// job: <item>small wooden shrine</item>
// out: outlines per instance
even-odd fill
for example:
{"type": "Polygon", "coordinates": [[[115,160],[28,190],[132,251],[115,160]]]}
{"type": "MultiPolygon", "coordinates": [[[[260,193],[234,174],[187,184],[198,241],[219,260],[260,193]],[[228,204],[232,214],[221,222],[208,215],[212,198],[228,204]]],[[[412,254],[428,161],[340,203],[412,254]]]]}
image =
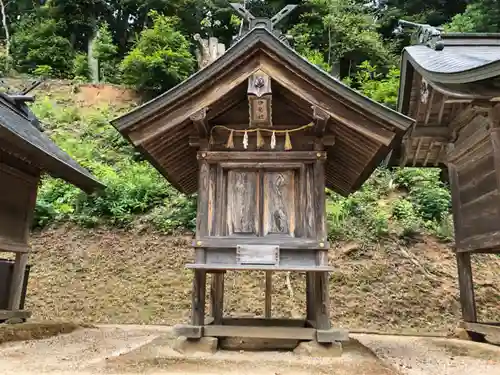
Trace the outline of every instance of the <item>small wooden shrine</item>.
{"type": "MultiPolygon", "coordinates": [[[[203,44],[216,54],[199,60],[207,62],[199,72],[164,94],[114,121],[114,126],[140,150],[171,184],[185,194],[198,193],[198,207],[194,263],[186,266],[194,272],[191,323],[178,332],[194,340],[203,336],[297,339],[329,343],[348,339],[346,330],[332,328],[329,316],[329,272],[335,271],[328,262],[325,198],[325,186],[343,195],[356,191],[384,159],[393,145],[398,144],[413,120],[375,102],[346,86],[296,53],[274,27],[280,18],[260,19],[241,11],[251,25],[226,52],[214,38],[203,44]],[[265,317],[253,319],[228,318],[224,314],[224,273],[228,270],[260,270],[266,272],[265,317]],[[271,318],[271,273],[278,271],[306,273],[307,299],[304,303],[308,314],[301,320],[271,318]],[[205,316],[206,274],[211,274],[210,318],[205,316]]],[[[290,11],[288,6],[280,15],[290,11]]]]}
{"type": "Polygon", "coordinates": [[[465,325],[472,332],[491,335],[494,330],[500,339],[500,324],[479,324],[476,312],[471,265],[471,253],[500,253],[500,34],[443,33],[426,25],[417,25],[417,32],[420,36],[415,45],[405,48],[402,58],[402,74],[398,109],[403,113],[416,119],[415,126],[405,137],[401,147],[396,148],[389,159],[391,165],[429,167],[438,166],[448,170],[451,189],[455,231],[455,248],[458,266],[460,298],[465,325]]]}
{"type": "MultiPolygon", "coordinates": [[[[1,274],[3,280],[7,279],[10,283],[10,289],[5,291],[6,285],[0,285],[0,291],[2,295],[1,302],[7,294],[6,306],[0,306],[0,322],[14,317],[24,319],[30,316],[29,312],[20,310],[26,267],[30,251],[29,240],[29,233],[33,217],[38,186],[41,174],[46,172],[55,177],[61,178],[79,187],[88,193],[101,187],[94,177],[55,145],[42,131],[40,124],[24,103],[34,98],[24,95],[12,95],[0,94],[0,252],[10,252],[16,254],[12,278],[1,274]]],[[[3,267],[1,272],[7,272],[7,268],[3,267]]]]}

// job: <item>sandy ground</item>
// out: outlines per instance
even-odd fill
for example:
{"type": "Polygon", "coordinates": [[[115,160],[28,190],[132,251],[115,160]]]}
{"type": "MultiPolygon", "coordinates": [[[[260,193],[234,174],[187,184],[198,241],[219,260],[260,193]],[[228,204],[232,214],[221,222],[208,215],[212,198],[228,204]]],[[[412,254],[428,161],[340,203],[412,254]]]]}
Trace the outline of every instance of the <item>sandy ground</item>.
{"type": "Polygon", "coordinates": [[[72,333],[37,341],[26,341],[0,345],[0,373],[5,375],[18,374],[158,374],[213,375],[217,374],[270,375],[327,374],[344,375],[459,375],[500,375],[500,347],[457,340],[352,334],[353,341],[347,345],[341,358],[324,358],[302,357],[289,352],[254,352],[220,351],[212,355],[197,353],[190,355],[182,355],[171,349],[173,337],[171,328],[156,326],[101,326],[93,329],[80,329],[72,333]]]}

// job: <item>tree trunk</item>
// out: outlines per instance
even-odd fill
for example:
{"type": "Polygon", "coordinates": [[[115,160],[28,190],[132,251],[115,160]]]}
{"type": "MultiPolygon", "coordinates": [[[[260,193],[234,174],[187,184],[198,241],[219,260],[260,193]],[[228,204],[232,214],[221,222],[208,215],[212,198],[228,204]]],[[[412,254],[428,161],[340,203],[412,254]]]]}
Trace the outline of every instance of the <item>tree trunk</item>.
{"type": "Polygon", "coordinates": [[[3,2],[5,1],[4,0],[0,0],[0,9],[2,17],[2,24],[4,29],[6,44],[6,49],[5,70],[6,68],[5,74],[7,74],[10,70],[10,35],[7,23],[6,10],[5,8],[7,4],[3,2]]]}

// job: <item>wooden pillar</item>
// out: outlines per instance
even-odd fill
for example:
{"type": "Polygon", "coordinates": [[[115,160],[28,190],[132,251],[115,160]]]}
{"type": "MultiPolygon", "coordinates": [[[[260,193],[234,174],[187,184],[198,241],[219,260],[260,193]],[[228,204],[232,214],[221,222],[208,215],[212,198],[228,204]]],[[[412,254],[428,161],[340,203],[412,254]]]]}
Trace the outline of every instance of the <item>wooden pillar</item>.
{"type": "Polygon", "coordinates": [[[29,254],[27,253],[17,253],[16,256],[13,275],[12,282],[8,307],[9,310],[20,310],[20,305],[24,280],[25,272],[28,260],[29,254]]]}
{"type": "Polygon", "coordinates": [[[192,301],[192,326],[203,326],[204,324],[205,307],[206,277],[206,270],[199,270],[195,269],[194,272],[193,284],[192,301]]]}
{"type": "Polygon", "coordinates": [[[266,271],[265,273],[266,277],[265,294],[265,318],[271,318],[271,312],[272,292],[272,272],[270,271],[266,271]]]}
{"type": "MultiPolygon", "coordinates": [[[[324,248],[326,245],[326,230],[325,177],[325,159],[323,156],[324,147],[321,138],[315,142],[314,148],[318,153],[318,157],[314,165],[314,205],[316,217],[316,235],[321,247],[323,247],[324,251],[318,251],[317,258],[317,262],[318,266],[324,265],[327,260],[327,253],[328,249],[324,248]]],[[[321,330],[326,330],[330,329],[329,309],[329,281],[328,272],[314,272],[314,309],[315,313],[316,329],[321,330]]]]}
{"type": "Polygon", "coordinates": [[[476,308],[474,291],[472,271],[470,253],[464,252],[456,252],[458,273],[460,293],[460,300],[462,311],[462,317],[465,322],[470,322],[475,323],[477,320],[476,308]]]}
{"type": "Polygon", "coordinates": [[[222,325],[223,313],[224,287],[224,272],[217,272],[212,274],[211,293],[211,316],[213,317],[215,325],[222,325]]]}
{"type": "Polygon", "coordinates": [[[311,321],[315,321],[314,298],[315,298],[314,287],[314,281],[315,281],[314,277],[315,277],[313,272],[306,272],[306,316],[307,320],[311,321]]]}
{"type": "Polygon", "coordinates": [[[314,307],[315,313],[316,329],[321,330],[326,330],[330,329],[329,310],[329,300],[328,277],[328,272],[315,272],[315,287],[314,285],[315,295],[314,307]]]}

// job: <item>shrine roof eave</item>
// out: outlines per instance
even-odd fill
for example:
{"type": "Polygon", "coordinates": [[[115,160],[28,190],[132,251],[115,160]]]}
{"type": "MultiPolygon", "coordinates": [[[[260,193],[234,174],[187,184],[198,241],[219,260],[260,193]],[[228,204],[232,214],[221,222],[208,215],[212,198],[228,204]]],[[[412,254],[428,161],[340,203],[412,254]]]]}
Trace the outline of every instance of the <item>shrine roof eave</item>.
{"type": "Polygon", "coordinates": [[[320,68],[305,59],[278,39],[264,27],[256,27],[250,31],[241,39],[227,50],[222,56],[181,83],[159,96],[147,102],[124,115],[113,120],[111,124],[126,136],[127,130],[166,108],[190,93],[206,85],[212,85],[214,77],[220,72],[232,66],[235,61],[244,56],[261,42],[270,51],[289,64],[316,83],[319,87],[336,94],[386,123],[395,128],[395,133],[403,134],[413,123],[412,119],[371,99],[357,91],[352,89],[320,68]]]}
{"type": "Polygon", "coordinates": [[[89,193],[104,187],[92,174],[80,165],[66,153],[62,150],[45,134],[38,129],[14,107],[5,94],[0,94],[0,141],[3,141],[5,147],[7,152],[14,150],[15,154],[19,154],[39,169],[57,178],[61,178],[72,184],[89,193]]]}
{"type": "Polygon", "coordinates": [[[425,45],[413,45],[403,49],[401,63],[401,77],[399,95],[397,108],[400,113],[407,113],[407,106],[412,87],[411,87],[413,72],[416,71],[428,81],[438,85],[456,85],[467,84],[494,78],[500,76],[500,34],[464,33],[450,33],[442,35],[444,47],[442,50],[435,50],[425,45]]]}

